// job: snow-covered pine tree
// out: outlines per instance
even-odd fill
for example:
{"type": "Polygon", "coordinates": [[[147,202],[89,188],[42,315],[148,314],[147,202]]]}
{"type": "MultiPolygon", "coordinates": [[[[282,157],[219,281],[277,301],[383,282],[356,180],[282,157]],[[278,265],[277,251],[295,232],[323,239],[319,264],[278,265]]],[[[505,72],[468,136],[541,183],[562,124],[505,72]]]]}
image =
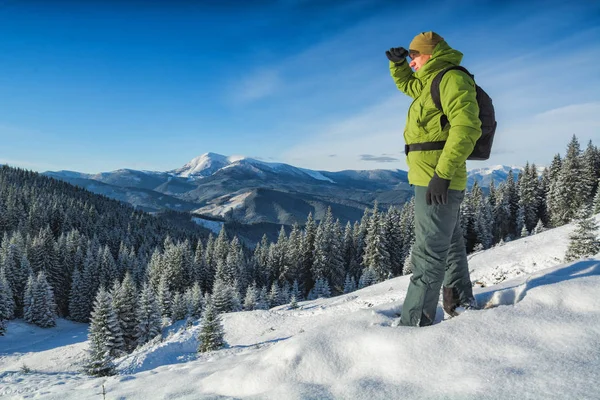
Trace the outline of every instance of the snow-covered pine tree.
{"type": "Polygon", "coordinates": [[[281,305],[280,300],[280,290],[279,286],[275,280],[271,285],[271,289],[269,293],[269,304],[271,308],[274,307],[281,305]]]}
{"type": "Polygon", "coordinates": [[[69,303],[69,315],[72,320],[79,322],[88,322],[89,316],[89,311],[86,305],[86,299],[88,295],[84,287],[84,282],[80,271],[76,268],[73,273],[72,280],[69,303]]]}
{"type": "MultiPolygon", "coordinates": [[[[402,246],[402,262],[404,263],[409,254],[415,239],[414,232],[414,195],[410,200],[403,205],[401,213],[400,226],[401,224],[402,246]]],[[[401,274],[404,274],[403,270],[401,274]]]]}
{"type": "Polygon", "coordinates": [[[260,310],[265,310],[269,309],[269,303],[268,294],[266,286],[263,286],[260,291],[258,297],[257,303],[256,304],[255,309],[260,310]]]}
{"type": "Polygon", "coordinates": [[[171,293],[169,289],[169,285],[167,279],[165,275],[163,275],[160,280],[156,296],[159,307],[160,313],[163,318],[168,318],[171,314],[171,293]]]}
{"type": "Polygon", "coordinates": [[[293,295],[292,294],[290,301],[290,309],[297,309],[298,307],[298,305],[296,297],[293,295]]]}
{"type": "Polygon", "coordinates": [[[125,346],[125,351],[129,352],[135,348],[136,342],[136,330],[137,322],[136,318],[137,300],[137,289],[130,272],[126,271],[122,284],[114,286],[112,295],[113,305],[122,334],[125,346]]]}
{"type": "Polygon", "coordinates": [[[582,204],[589,204],[593,202],[593,197],[596,192],[598,184],[598,180],[600,177],[600,171],[596,171],[596,166],[599,161],[596,149],[591,140],[590,140],[586,149],[581,156],[581,162],[582,174],[581,178],[582,192],[582,204]]]}
{"type": "Polygon", "coordinates": [[[5,322],[13,317],[15,305],[12,291],[9,283],[6,277],[5,271],[4,267],[0,267],[0,336],[4,335],[5,329],[5,322]]]}
{"type": "Polygon", "coordinates": [[[299,279],[299,284],[305,294],[313,284],[312,268],[314,263],[314,254],[317,226],[313,218],[312,213],[309,212],[305,226],[302,244],[301,255],[302,264],[301,271],[302,271],[300,281],[299,279]]]}
{"type": "Polygon", "coordinates": [[[361,289],[366,287],[372,285],[377,282],[376,274],[375,273],[372,269],[368,268],[364,268],[358,283],[358,289],[361,289]]]}
{"type": "Polygon", "coordinates": [[[25,321],[29,323],[34,323],[34,299],[33,295],[35,290],[36,280],[33,273],[29,275],[25,290],[24,297],[24,304],[23,315],[25,321]]]}
{"type": "MultiPolygon", "coordinates": [[[[98,335],[103,341],[103,348],[113,357],[117,357],[123,354],[125,349],[125,343],[123,339],[123,333],[121,329],[121,325],[118,320],[117,312],[114,308],[114,303],[112,295],[101,286],[96,296],[94,304],[94,308],[92,312],[89,331],[90,335],[89,340],[93,341],[91,336],[98,335]]],[[[120,285],[117,286],[116,291],[120,290],[120,285]]]]}
{"type": "Polygon", "coordinates": [[[593,214],[597,214],[600,213],[600,186],[598,186],[599,188],[596,193],[593,200],[592,204],[593,210],[593,214]]]}
{"type": "Polygon", "coordinates": [[[153,290],[149,284],[145,283],[142,289],[139,300],[136,315],[136,343],[138,346],[148,342],[161,333],[161,324],[162,324],[159,306],[153,290]]]}
{"type": "Polygon", "coordinates": [[[43,328],[47,328],[56,326],[56,305],[52,289],[47,280],[44,271],[39,271],[33,291],[32,311],[33,317],[33,323],[43,328]]]}
{"type": "Polygon", "coordinates": [[[290,297],[294,296],[295,297],[297,301],[301,301],[303,298],[301,291],[299,287],[299,282],[296,280],[294,280],[290,291],[290,297]]]}
{"type": "Polygon", "coordinates": [[[592,215],[591,210],[589,206],[583,206],[579,211],[577,215],[577,225],[575,230],[570,236],[570,240],[568,248],[565,255],[565,261],[572,261],[582,257],[594,256],[600,252],[600,241],[598,237],[598,224],[592,215]]]}
{"type": "Polygon", "coordinates": [[[542,232],[546,230],[546,229],[543,224],[541,218],[536,225],[533,231],[533,233],[534,235],[542,232]]]}
{"type": "Polygon", "coordinates": [[[198,352],[205,352],[217,350],[223,347],[225,343],[224,340],[224,333],[220,315],[216,308],[209,302],[205,308],[202,316],[201,329],[198,338],[199,343],[198,352]]]}
{"type": "Polygon", "coordinates": [[[403,262],[403,240],[401,226],[401,213],[397,208],[392,206],[385,215],[385,232],[387,248],[390,258],[390,263],[392,276],[397,276],[401,274],[403,262]]]}
{"type": "Polygon", "coordinates": [[[581,163],[581,152],[579,143],[575,134],[568,146],[566,155],[562,162],[556,181],[552,182],[550,191],[552,210],[552,226],[560,226],[570,222],[575,216],[582,205],[584,205],[584,200],[588,195],[585,191],[583,179],[583,169],[581,163]]]}
{"type": "Polygon", "coordinates": [[[385,234],[382,223],[382,217],[378,210],[377,202],[375,203],[372,214],[369,220],[367,235],[365,239],[365,249],[363,257],[363,265],[375,272],[375,279],[380,282],[388,278],[391,271],[391,265],[390,256],[387,250],[387,246],[385,234]]]}
{"type": "Polygon", "coordinates": [[[92,313],[88,336],[89,343],[88,355],[88,359],[84,368],[89,375],[96,376],[106,376],[115,374],[114,358],[118,357],[123,354],[125,347],[120,326],[113,305],[111,295],[101,286],[96,297],[92,313]]]}
{"type": "Polygon", "coordinates": [[[214,284],[211,296],[211,302],[216,311],[220,314],[229,312],[233,311],[234,302],[234,298],[233,288],[221,279],[217,279],[214,284]]]}
{"type": "Polygon", "coordinates": [[[189,318],[197,319],[201,317],[203,306],[204,308],[204,298],[202,294],[201,287],[199,283],[195,282],[191,289],[186,290],[186,300],[188,308],[187,314],[189,318]]]}
{"type": "Polygon", "coordinates": [[[257,290],[255,282],[254,284],[248,287],[246,293],[244,300],[244,305],[243,303],[244,310],[250,311],[255,309],[258,295],[257,290]]]}
{"type": "Polygon", "coordinates": [[[413,273],[412,254],[413,248],[412,245],[409,251],[408,256],[406,257],[403,270],[403,274],[405,275],[409,275],[413,273]]]}
{"type": "Polygon", "coordinates": [[[176,292],[172,298],[171,313],[171,317],[172,321],[177,321],[185,319],[188,311],[187,306],[184,297],[180,292],[176,292]]]}
{"type": "Polygon", "coordinates": [[[344,287],[344,292],[345,294],[348,293],[355,291],[357,289],[355,279],[354,281],[354,277],[349,276],[351,275],[346,275],[346,277],[344,287]]]}

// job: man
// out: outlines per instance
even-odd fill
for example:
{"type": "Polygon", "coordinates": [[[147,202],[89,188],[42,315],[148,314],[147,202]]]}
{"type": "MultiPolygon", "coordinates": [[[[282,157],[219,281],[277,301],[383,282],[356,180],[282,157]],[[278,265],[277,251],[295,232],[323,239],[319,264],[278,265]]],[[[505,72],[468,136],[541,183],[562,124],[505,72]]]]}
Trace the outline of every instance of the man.
{"type": "Polygon", "coordinates": [[[451,48],[441,36],[431,31],[421,33],[412,40],[408,50],[401,47],[391,49],[385,53],[390,62],[390,71],[398,89],[414,99],[409,109],[404,135],[407,160],[409,182],[415,188],[415,241],[412,252],[413,273],[401,313],[400,326],[428,326],[434,322],[441,286],[443,285],[443,309],[452,316],[457,315],[457,307],[475,307],[466,255],[466,250],[459,219],[460,208],[467,182],[466,160],[481,134],[481,125],[474,81],[469,75],[459,70],[451,70],[444,74],[440,84],[440,95],[443,113],[434,105],[431,93],[431,84],[434,77],[445,68],[461,64],[462,53],[451,48]],[[411,60],[409,65],[405,59],[408,55],[411,60]]]}

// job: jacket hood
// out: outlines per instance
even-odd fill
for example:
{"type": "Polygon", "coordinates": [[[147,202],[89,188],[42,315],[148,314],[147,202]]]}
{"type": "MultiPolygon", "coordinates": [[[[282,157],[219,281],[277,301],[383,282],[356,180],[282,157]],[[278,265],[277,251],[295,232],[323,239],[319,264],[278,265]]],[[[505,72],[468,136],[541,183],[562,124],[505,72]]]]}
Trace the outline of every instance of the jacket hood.
{"type": "Polygon", "coordinates": [[[450,66],[459,65],[463,57],[463,53],[450,47],[446,41],[441,41],[434,49],[432,56],[422,68],[415,72],[415,77],[421,80],[428,80],[430,76],[445,68],[450,66]]]}

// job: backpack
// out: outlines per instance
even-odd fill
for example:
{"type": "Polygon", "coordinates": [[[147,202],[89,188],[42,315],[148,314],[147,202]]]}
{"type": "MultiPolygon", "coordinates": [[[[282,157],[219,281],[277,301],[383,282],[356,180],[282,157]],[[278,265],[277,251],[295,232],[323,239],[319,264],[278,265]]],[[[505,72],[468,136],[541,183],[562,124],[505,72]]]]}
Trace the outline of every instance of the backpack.
{"type": "MultiPolygon", "coordinates": [[[[482,88],[475,84],[476,90],[476,97],[480,112],[479,117],[481,121],[481,125],[482,135],[476,142],[472,153],[467,160],[485,160],[489,159],[497,123],[495,119],[495,113],[491,98],[482,88]]],[[[431,87],[431,95],[434,103],[437,109],[443,112],[440,96],[440,83],[445,73],[451,70],[460,70],[469,75],[474,81],[474,76],[465,68],[461,66],[451,66],[438,73],[433,79],[431,87]]],[[[442,130],[448,122],[447,116],[442,115],[442,130]]]]}

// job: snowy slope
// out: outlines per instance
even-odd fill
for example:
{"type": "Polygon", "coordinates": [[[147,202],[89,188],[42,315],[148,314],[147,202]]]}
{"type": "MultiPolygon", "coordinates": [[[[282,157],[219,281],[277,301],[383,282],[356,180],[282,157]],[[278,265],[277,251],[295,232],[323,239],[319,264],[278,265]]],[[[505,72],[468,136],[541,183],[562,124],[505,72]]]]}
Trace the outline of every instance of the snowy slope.
{"type": "MultiPolygon", "coordinates": [[[[426,328],[407,328],[394,326],[409,282],[407,277],[396,278],[343,296],[300,303],[301,310],[290,310],[285,306],[266,311],[224,314],[227,348],[216,352],[196,355],[198,325],[185,329],[181,323],[173,327],[161,343],[149,344],[119,361],[121,375],[104,379],[93,379],[75,372],[83,347],[81,340],[84,325],[61,321],[58,328],[47,330],[32,328],[21,322],[9,322],[7,336],[0,341],[0,397],[15,398],[32,395],[56,399],[98,399],[105,383],[108,398],[145,399],[161,398],[356,399],[599,399],[600,392],[597,374],[600,363],[600,258],[560,265],[572,226],[566,226],[473,255],[470,262],[473,277],[487,285],[475,290],[478,301],[491,309],[469,312],[426,328]],[[18,371],[24,363],[36,371],[26,374],[18,371]]],[[[443,314],[439,308],[437,322],[443,321],[443,314]]]]}

